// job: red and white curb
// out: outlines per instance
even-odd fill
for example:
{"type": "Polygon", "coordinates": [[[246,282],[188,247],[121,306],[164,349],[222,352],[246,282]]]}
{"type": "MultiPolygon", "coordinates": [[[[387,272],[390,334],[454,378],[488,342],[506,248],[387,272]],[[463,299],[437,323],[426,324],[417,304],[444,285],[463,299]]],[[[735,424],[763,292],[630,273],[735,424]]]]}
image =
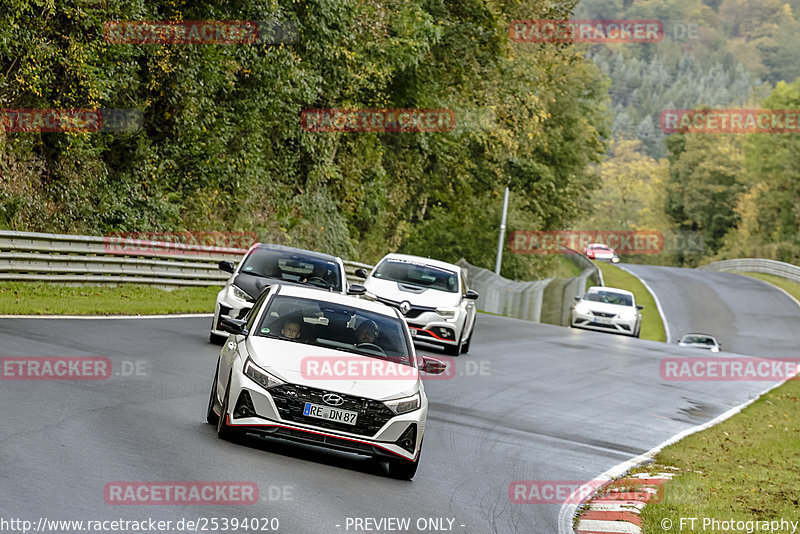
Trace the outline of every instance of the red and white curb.
{"type": "Polygon", "coordinates": [[[660,500],[663,490],[661,485],[673,477],[671,473],[640,473],[612,481],[597,492],[594,497],[587,502],[587,508],[581,512],[576,530],[577,534],[641,534],[641,523],[640,514],[647,502],[660,500]]]}

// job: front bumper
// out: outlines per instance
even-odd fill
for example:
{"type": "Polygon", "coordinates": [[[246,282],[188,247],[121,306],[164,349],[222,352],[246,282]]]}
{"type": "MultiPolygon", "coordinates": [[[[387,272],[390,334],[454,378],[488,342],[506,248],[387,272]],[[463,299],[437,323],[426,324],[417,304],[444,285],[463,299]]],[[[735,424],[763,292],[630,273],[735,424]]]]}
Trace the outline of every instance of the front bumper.
{"type": "Polygon", "coordinates": [[[460,311],[458,317],[453,321],[447,321],[435,312],[425,312],[413,317],[406,316],[406,320],[412,335],[412,339],[442,346],[453,346],[457,345],[462,336],[462,331],[464,327],[464,312],[460,311]]]}
{"type": "Polygon", "coordinates": [[[288,383],[266,391],[236,369],[231,376],[230,413],[226,415],[229,426],[241,431],[370,456],[413,461],[418,457],[422,441],[428,404],[424,400],[420,409],[401,415],[397,415],[380,412],[381,407],[386,408],[381,402],[336,392],[350,403],[342,408],[351,409],[360,402],[358,420],[367,423],[345,429],[344,423],[333,423],[323,419],[316,425],[316,419],[302,416],[302,406],[307,402],[317,403],[322,394],[330,392],[288,383]],[[288,396],[294,391],[295,397],[288,396]],[[400,445],[405,442],[406,448],[400,445]]]}
{"type": "Polygon", "coordinates": [[[627,320],[617,317],[607,317],[597,316],[591,313],[583,314],[573,310],[572,315],[571,326],[573,327],[599,331],[611,332],[633,336],[635,333],[637,319],[627,320]]]}

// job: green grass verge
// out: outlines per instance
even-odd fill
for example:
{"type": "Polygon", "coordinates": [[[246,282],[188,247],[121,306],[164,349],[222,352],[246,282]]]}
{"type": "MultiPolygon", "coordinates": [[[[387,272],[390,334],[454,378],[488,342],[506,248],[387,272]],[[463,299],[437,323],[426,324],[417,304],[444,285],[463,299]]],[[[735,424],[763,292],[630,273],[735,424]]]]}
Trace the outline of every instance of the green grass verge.
{"type": "Polygon", "coordinates": [[[644,306],[642,313],[642,324],[639,338],[657,341],[666,341],[665,333],[662,319],[659,313],[653,297],[639,279],[616,266],[605,262],[595,262],[602,272],[605,285],[630,291],[634,294],[636,303],[644,306]]]}
{"type": "MultiPolygon", "coordinates": [[[[672,466],[679,469],[679,474],[665,485],[663,498],[660,502],[647,504],[642,515],[644,533],[665,533],[662,522],[672,521],[672,532],[690,533],[711,532],[711,524],[703,528],[702,518],[749,521],[800,520],[797,513],[797,489],[800,485],[800,456],[796,453],[800,445],[800,381],[791,380],[785,384],[766,394],[739,414],[709,429],[692,435],[665,449],[655,457],[655,465],[645,467],[651,472],[659,466],[672,466]],[[686,521],[680,529],[680,518],[700,518],[692,529],[686,521]]],[[[718,526],[714,532],[748,532],[748,529],[723,529],[718,526]]],[[[773,532],[793,532],[789,529],[773,532]]]]}
{"type": "Polygon", "coordinates": [[[99,286],[70,286],[41,282],[1,282],[0,287],[0,314],[9,315],[41,315],[46,314],[63,315],[137,315],[188,313],[213,313],[215,298],[221,287],[188,287],[168,291],[144,285],[133,284],[115,287],[99,286]]]}
{"type": "Polygon", "coordinates": [[[557,264],[557,267],[554,272],[549,274],[548,277],[559,278],[570,278],[577,277],[582,273],[582,269],[566,255],[558,255],[559,260],[557,264]]]}
{"type": "Polygon", "coordinates": [[[765,281],[786,291],[800,301],[800,284],[778,276],[762,273],[740,272],[735,273],[738,274],[745,275],[765,281]]]}

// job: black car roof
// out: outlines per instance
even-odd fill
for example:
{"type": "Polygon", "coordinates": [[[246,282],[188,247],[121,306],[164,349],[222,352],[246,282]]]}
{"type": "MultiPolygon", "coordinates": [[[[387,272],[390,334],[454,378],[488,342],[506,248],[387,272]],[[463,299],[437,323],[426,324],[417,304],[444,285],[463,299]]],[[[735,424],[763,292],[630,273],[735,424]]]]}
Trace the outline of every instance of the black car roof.
{"type": "Polygon", "coordinates": [[[256,248],[266,250],[272,250],[288,252],[292,252],[319,259],[334,262],[338,261],[338,258],[329,254],[292,247],[281,245],[261,243],[258,243],[256,248]]]}

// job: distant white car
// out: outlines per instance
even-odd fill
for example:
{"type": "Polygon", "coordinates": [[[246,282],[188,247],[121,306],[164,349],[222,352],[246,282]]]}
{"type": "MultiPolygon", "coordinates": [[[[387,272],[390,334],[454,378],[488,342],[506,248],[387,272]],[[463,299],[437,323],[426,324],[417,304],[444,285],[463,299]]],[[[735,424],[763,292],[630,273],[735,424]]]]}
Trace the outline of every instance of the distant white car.
{"type": "Polygon", "coordinates": [[[589,288],[583,297],[576,297],[577,302],[572,311],[571,327],[610,332],[639,337],[640,333],[642,316],[639,312],[644,307],[635,303],[634,295],[630,291],[607,287],[595,286],[589,288]]]}
{"type": "Polygon", "coordinates": [[[591,259],[608,261],[614,263],[618,263],[620,260],[614,249],[613,249],[606,245],[601,243],[589,243],[583,250],[584,254],[591,259]]]}
{"type": "Polygon", "coordinates": [[[382,259],[368,276],[363,269],[355,273],[366,278],[364,285],[368,296],[400,310],[411,330],[412,337],[417,340],[442,346],[447,354],[455,355],[468,352],[470,346],[476,318],[476,301],[478,293],[468,288],[465,274],[459,266],[441,261],[416,256],[400,254],[389,254],[382,259]]]}
{"type": "Polygon", "coordinates": [[[678,345],[684,347],[690,347],[708,350],[715,353],[721,351],[721,346],[715,337],[709,334],[695,333],[687,333],[679,340],[678,345]]]}

